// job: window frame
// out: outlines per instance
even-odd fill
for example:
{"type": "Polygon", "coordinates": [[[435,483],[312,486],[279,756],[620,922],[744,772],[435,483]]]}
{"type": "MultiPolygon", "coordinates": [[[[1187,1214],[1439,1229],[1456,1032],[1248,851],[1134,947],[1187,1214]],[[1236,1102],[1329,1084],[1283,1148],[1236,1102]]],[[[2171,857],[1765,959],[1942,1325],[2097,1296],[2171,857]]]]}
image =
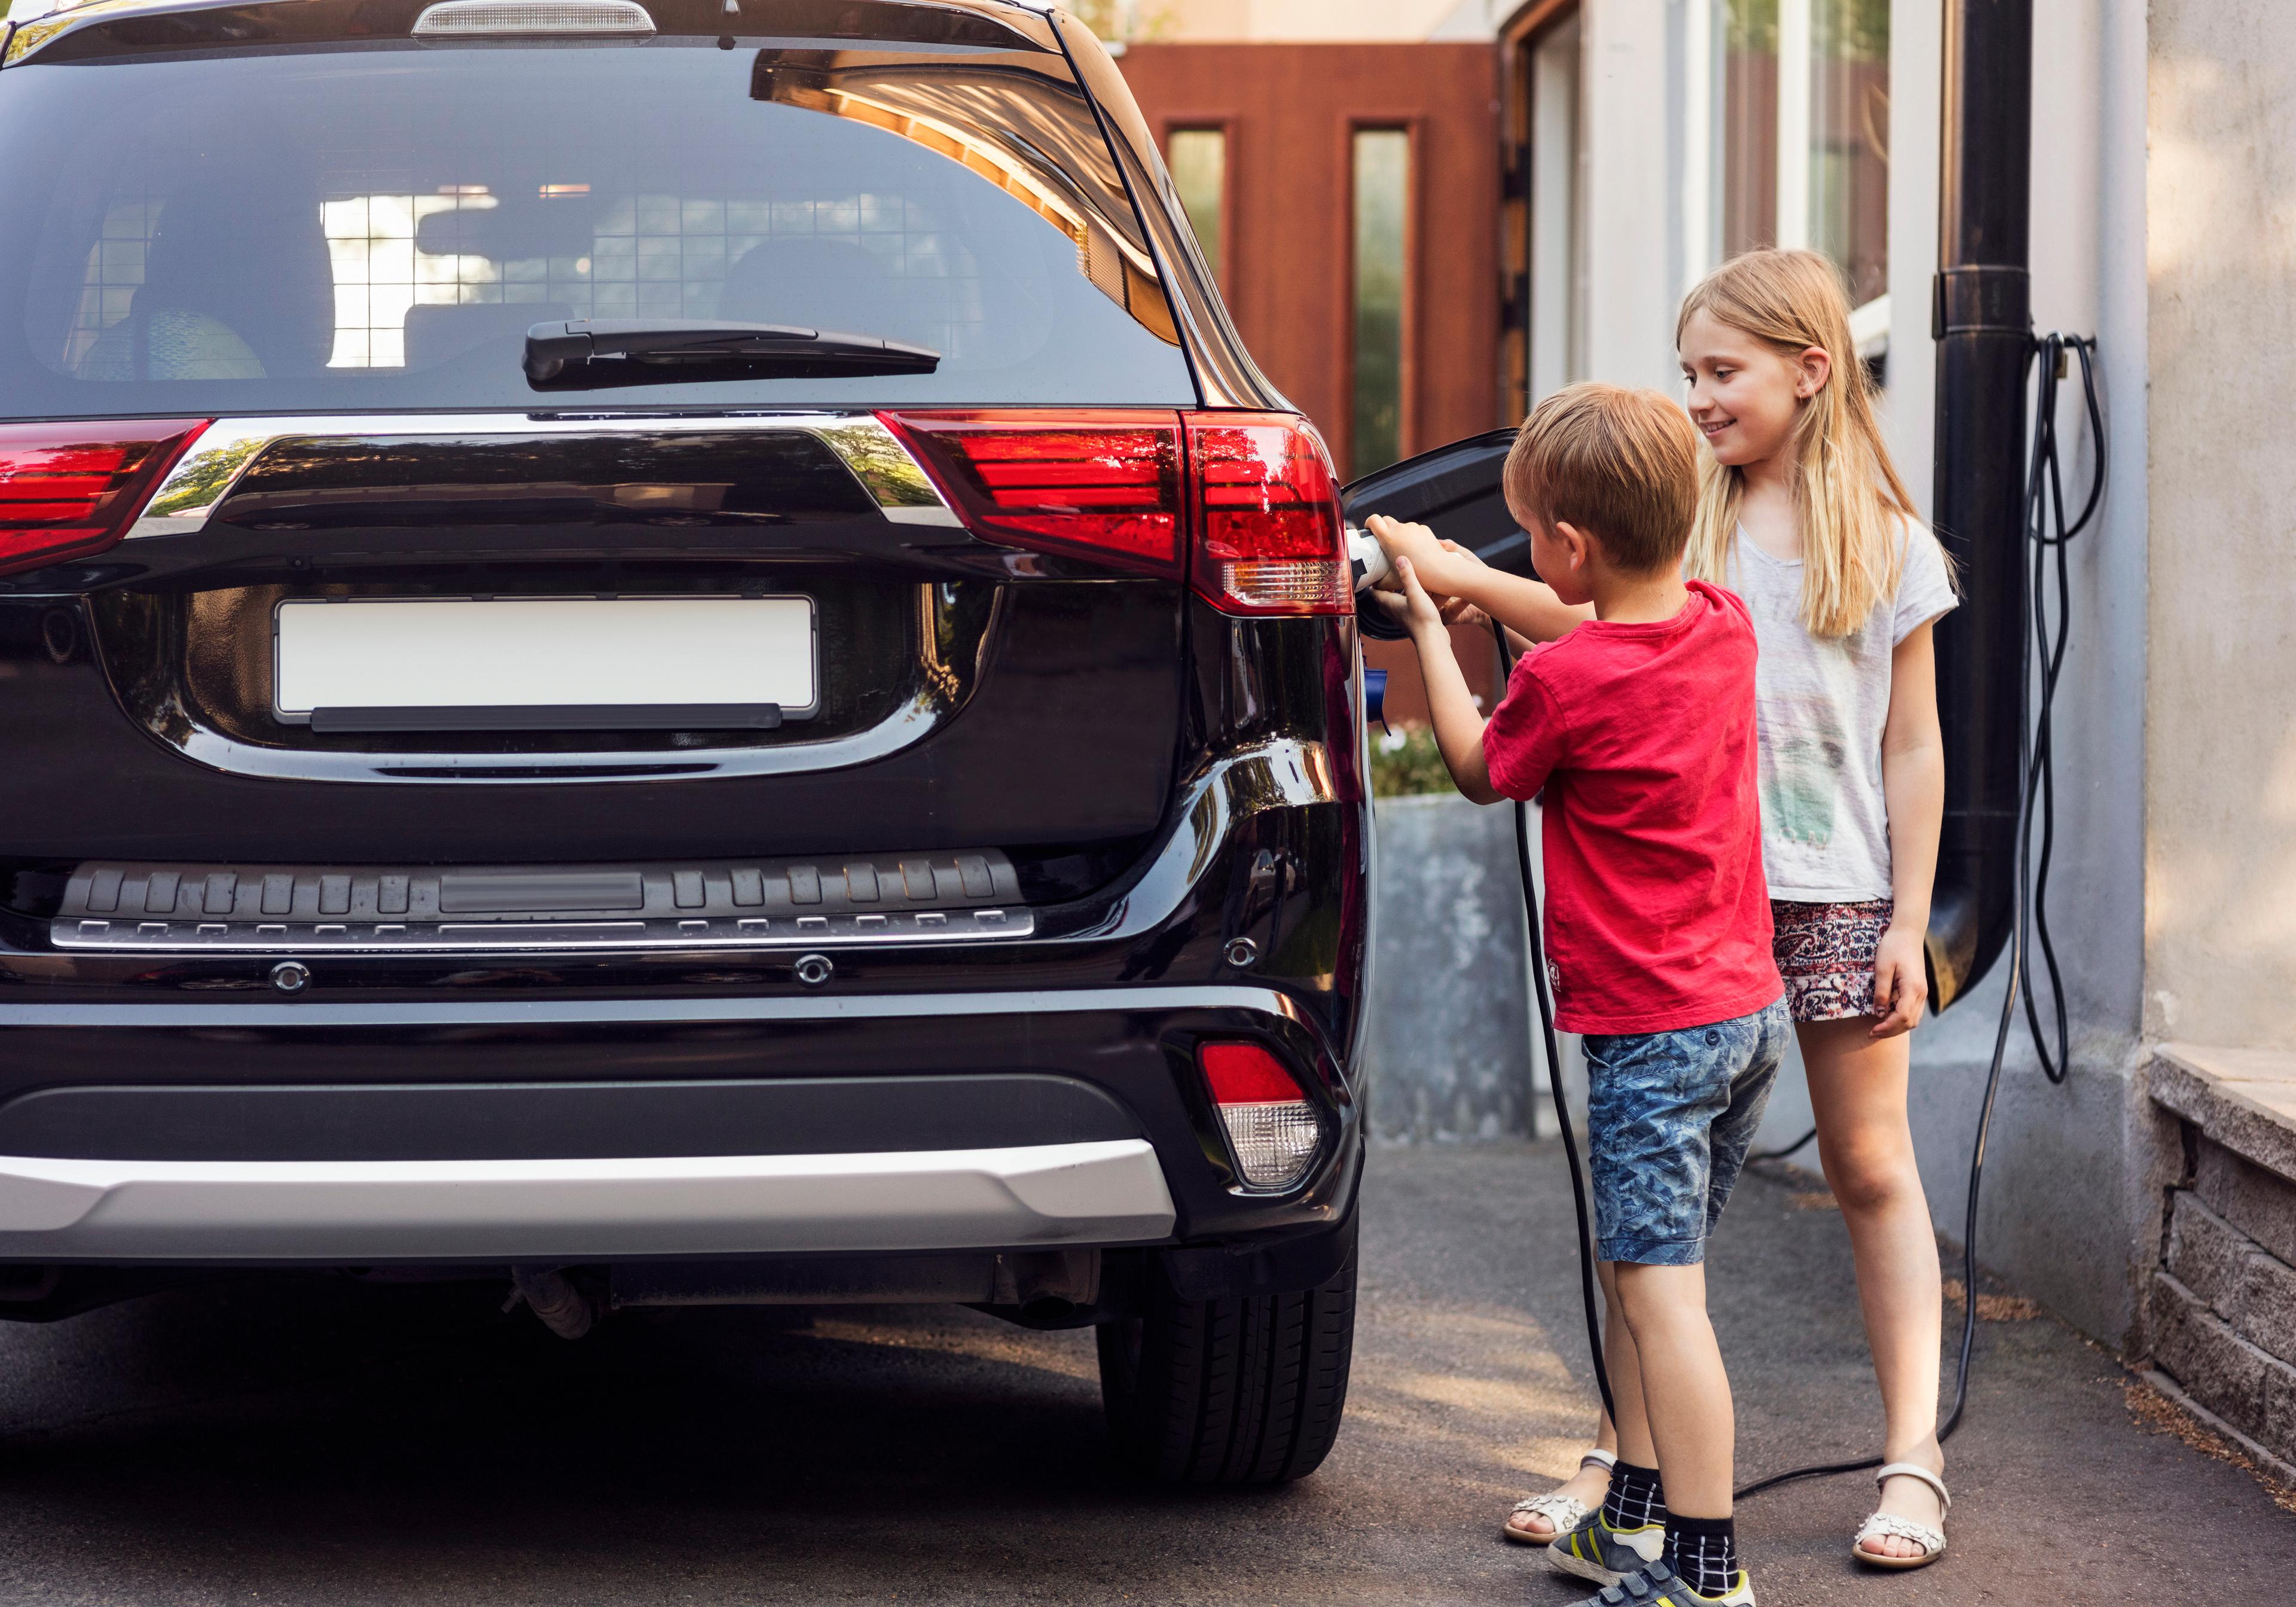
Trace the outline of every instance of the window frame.
{"type": "MultiPolygon", "coordinates": [[[[1783,249],[1817,249],[1810,191],[1813,171],[1811,142],[1819,110],[1815,82],[1820,64],[1816,7],[1824,0],[1776,0],[1776,99],[1770,197],[1775,222],[1773,244],[1783,249]]],[[[1703,176],[1704,193],[1685,196],[1686,236],[1703,242],[1704,265],[1685,275],[1690,283],[1725,258],[1729,120],[1726,88],[1730,0],[1710,0],[1685,12],[1692,35],[1685,42],[1694,61],[1702,31],[1708,115],[1687,121],[1693,141],[1704,140],[1707,149],[1686,152],[1685,172],[1703,176]]],[[[1852,324],[1860,357],[1872,363],[1885,357],[1888,352],[1890,297],[1886,289],[1853,307],[1852,324]]],[[[1884,217],[1889,169],[1883,163],[1884,217]]]]}

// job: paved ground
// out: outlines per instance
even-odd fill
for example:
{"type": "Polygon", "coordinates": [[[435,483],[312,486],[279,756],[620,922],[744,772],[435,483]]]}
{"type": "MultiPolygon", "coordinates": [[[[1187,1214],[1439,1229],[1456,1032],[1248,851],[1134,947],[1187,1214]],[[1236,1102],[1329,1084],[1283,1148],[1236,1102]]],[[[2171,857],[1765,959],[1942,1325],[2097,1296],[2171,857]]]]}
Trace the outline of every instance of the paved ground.
{"type": "MultiPolygon", "coordinates": [[[[181,1292],[36,1330],[0,1329],[0,1602],[148,1604],[804,1603],[1572,1603],[1578,1594],[1494,1531],[1507,1502],[1572,1463],[1588,1406],[1558,1224],[1569,1211],[1558,1152],[1545,1147],[1382,1151],[1371,1168],[1364,1329],[1349,1428],[1323,1473],[1292,1490],[1235,1496],[1140,1494],[1104,1470],[1089,1337],[1030,1335],[968,1314],[740,1312],[616,1322],[574,1345],[495,1311],[499,1291],[308,1286],[181,1292]]],[[[1847,1480],[1759,1497],[1741,1513],[1768,1607],[1849,1602],[2119,1603],[2289,1601],[2296,1525],[2247,1474],[2132,1423],[2119,1366],[2050,1321],[1987,1324],[1972,1423],[1955,1447],[1955,1555],[1924,1574],[1859,1577],[1843,1554],[1871,1491],[1847,1480]]],[[[1773,1183],[1748,1182],[1717,1252],[1718,1315],[1740,1387],[1743,1466],[1866,1450],[1869,1387],[1838,1218],[1773,1183]]]]}

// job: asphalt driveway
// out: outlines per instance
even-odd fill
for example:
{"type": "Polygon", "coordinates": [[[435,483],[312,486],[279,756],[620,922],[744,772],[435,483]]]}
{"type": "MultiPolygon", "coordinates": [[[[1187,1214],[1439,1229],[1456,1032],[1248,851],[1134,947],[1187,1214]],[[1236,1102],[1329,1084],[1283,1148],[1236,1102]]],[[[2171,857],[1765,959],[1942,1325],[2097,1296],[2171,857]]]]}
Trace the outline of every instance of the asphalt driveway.
{"type": "MultiPolygon", "coordinates": [[[[499,1309],[499,1289],[229,1284],[176,1292],[39,1329],[0,1328],[0,1600],[11,1603],[1570,1603],[1584,1594],[1495,1534],[1507,1503],[1573,1464],[1589,1406],[1567,1248],[1567,1182],[1553,1146],[1495,1145],[1378,1152],[1368,1181],[1365,1313],[1349,1427],[1323,1472],[1290,1490],[1223,1495],[1142,1493],[1105,1467],[1089,1335],[1033,1335],[968,1313],[846,1310],[623,1315],[570,1345],[499,1309]]],[[[2296,1522],[2251,1476],[2136,1421],[2117,1363],[2044,1317],[1985,1324],[1972,1423],[1953,1448],[1954,1555],[1921,1575],[1868,1578],[1846,1560],[1872,1489],[1847,1479],[1761,1496],[1740,1514],[1764,1603],[2138,1603],[2288,1600],[2296,1522]]],[[[1864,1452],[1874,1415],[1839,1218],[1776,1182],[1748,1180],[1716,1250],[1717,1314],[1739,1388],[1743,1467],[1864,1452]]]]}

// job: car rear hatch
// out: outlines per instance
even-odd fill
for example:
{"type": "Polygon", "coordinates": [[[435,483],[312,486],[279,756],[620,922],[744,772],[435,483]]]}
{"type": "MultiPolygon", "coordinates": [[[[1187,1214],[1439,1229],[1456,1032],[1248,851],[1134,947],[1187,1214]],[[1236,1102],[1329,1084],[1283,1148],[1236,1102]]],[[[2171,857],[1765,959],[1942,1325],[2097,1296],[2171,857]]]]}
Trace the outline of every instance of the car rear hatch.
{"type": "Polygon", "coordinates": [[[162,11],[103,5],[19,28],[0,78],[0,904],[116,945],[176,919],[176,939],[283,919],[452,917],[453,888],[494,887],[465,916],[636,921],[673,939],[683,922],[802,916],[806,878],[830,878],[836,918],[1071,894],[1113,873],[1155,829],[1175,791],[1185,668],[1184,415],[1197,396],[1144,234],[1089,103],[1042,20],[922,5],[703,3],[626,4],[527,9],[557,33],[520,32],[516,4],[423,7],[411,0],[299,0],[162,11]],[[525,365],[530,328],[780,331],[663,362],[607,357],[543,382],[525,365]],[[607,882],[490,872],[605,865],[607,882]],[[875,363],[848,349],[874,340],[931,356],[875,363]]]}

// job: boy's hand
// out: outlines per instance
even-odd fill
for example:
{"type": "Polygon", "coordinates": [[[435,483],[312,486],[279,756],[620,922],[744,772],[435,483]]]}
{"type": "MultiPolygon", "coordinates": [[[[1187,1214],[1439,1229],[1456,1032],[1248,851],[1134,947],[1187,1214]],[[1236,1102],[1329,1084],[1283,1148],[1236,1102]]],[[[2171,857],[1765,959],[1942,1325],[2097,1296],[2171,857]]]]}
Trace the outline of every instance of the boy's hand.
{"type": "Polygon", "coordinates": [[[1870,1032],[1874,1040],[1885,1039],[1911,1030],[1921,1021],[1928,994],[1922,932],[1893,924],[1886,930],[1877,947],[1874,1003],[1878,1019],[1870,1032]]]}
{"type": "Polygon", "coordinates": [[[1439,540],[1426,526],[1403,523],[1382,515],[1374,515],[1366,521],[1365,529],[1380,542],[1392,563],[1398,568],[1406,558],[1420,570],[1423,586],[1436,594],[1449,594],[1461,590],[1451,570],[1459,562],[1444,549],[1451,545],[1439,540]]]}
{"type": "Polygon", "coordinates": [[[1399,592],[1374,592],[1382,607],[1406,627],[1416,642],[1431,632],[1447,634],[1444,614],[1419,581],[1416,568],[1409,558],[1398,555],[1394,560],[1394,569],[1399,592]]]}

